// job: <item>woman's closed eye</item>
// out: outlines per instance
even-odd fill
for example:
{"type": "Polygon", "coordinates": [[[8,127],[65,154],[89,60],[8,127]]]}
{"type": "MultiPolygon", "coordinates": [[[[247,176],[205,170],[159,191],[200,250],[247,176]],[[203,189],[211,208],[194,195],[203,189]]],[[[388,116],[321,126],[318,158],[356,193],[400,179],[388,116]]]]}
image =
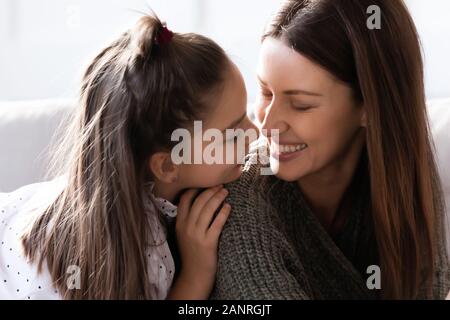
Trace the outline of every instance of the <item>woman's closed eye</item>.
{"type": "Polygon", "coordinates": [[[317,104],[313,104],[309,102],[304,101],[300,101],[292,99],[291,98],[290,103],[291,105],[294,110],[301,111],[307,111],[317,107],[317,104]]]}
{"type": "Polygon", "coordinates": [[[313,108],[313,106],[309,105],[295,105],[294,103],[293,107],[295,110],[302,111],[307,111],[313,108]]]}

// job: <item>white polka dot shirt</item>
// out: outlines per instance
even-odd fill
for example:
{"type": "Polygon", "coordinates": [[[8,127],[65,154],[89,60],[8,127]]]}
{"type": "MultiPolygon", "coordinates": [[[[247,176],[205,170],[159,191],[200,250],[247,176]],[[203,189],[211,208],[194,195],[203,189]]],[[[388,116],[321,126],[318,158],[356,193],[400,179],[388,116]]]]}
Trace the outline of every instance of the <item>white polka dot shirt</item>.
{"type": "MultiPolygon", "coordinates": [[[[51,181],[24,186],[10,193],[0,193],[0,299],[62,299],[57,289],[53,286],[49,272],[45,264],[42,272],[38,273],[36,264],[30,264],[24,256],[20,237],[30,218],[42,211],[55,200],[66,184],[65,176],[61,176],[51,181]]],[[[146,252],[148,263],[148,269],[150,285],[153,299],[165,299],[171,286],[175,270],[174,262],[167,241],[166,231],[154,212],[158,209],[169,221],[177,216],[177,208],[173,204],[166,200],[154,197],[151,192],[153,185],[147,184],[144,199],[152,232],[155,236],[151,240],[146,252]]]]}

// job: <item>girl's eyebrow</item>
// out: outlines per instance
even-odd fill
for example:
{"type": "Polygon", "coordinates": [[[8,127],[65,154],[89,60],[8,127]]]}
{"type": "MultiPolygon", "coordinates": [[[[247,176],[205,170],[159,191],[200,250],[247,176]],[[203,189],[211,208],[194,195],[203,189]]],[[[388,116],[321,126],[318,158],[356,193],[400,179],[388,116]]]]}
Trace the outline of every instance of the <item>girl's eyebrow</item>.
{"type": "Polygon", "coordinates": [[[228,129],[232,129],[234,128],[247,116],[247,112],[244,112],[244,114],[234,121],[228,126],[224,129],[223,128],[222,132],[226,132],[224,131],[228,129]]]}
{"type": "Polygon", "coordinates": [[[261,84],[264,86],[267,86],[267,83],[262,80],[259,75],[257,75],[257,79],[260,83],[261,84]]]}

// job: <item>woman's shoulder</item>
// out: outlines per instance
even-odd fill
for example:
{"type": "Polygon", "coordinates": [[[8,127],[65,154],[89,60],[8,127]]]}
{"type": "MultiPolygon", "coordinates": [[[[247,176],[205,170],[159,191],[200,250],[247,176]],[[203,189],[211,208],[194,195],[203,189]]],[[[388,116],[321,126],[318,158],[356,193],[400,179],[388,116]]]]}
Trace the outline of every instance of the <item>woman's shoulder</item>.
{"type": "Polygon", "coordinates": [[[229,191],[228,200],[232,206],[234,215],[238,215],[243,212],[243,214],[263,214],[264,208],[270,206],[270,200],[268,196],[273,188],[279,181],[273,174],[270,169],[268,149],[265,141],[260,139],[250,146],[250,151],[246,157],[246,159],[241,177],[237,180],[225,186],[229,191]]]}
{"type": "Polygon", "coordinates": [[[264,191],[264,189],[270,186],[273,175],[269,163],[269,151],[265,140],[260,138],[250,145],[250,150],[246,157],[241,177],[237,180],[227,185],[227,189],[243,194],[253,194],[256,192],[264,191]]]}

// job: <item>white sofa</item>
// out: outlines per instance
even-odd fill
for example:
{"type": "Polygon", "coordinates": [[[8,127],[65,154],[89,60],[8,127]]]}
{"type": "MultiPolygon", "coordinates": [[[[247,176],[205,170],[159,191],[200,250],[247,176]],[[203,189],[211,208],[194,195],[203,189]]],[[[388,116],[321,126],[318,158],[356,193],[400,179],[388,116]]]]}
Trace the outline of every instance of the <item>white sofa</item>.
{"type": "Polygon", "coordinates": [[[44,178],[48,163],[48,148],[57,127],[62,120],[74,106],[74,102],[70,100],[40,100],[38,101],[6,102],[0,102],[0,192],[10,192],[23,185],[40,181],[44,178]]]}
{"type": "MultiPolygon", "coordinates": [[[[45,100],[43,101],[9,102],[0,103],[0,192],[9,192],[23,185],[43,180],[46,167],[48,146],[52,136],[61,120],[75,104],[71,100],[45,100]]],[[[450,99],[432,100],[428,105],[431,127],[437,151],[437,158],[447,204],[450,210],[450,99]]]]}
{"type": "MultiPolygon", "coordinates": [[[[439,172],[442,182],[445,200],[447,207],[447,216],[449,219],[449,227],[450,225],[450,98],[448,99],[443,99],[431,101],[428,104],[428,111],[431,129],[436,149],[436,154],[439,172]]],[[[450,235],[448,239],[450,245],[450,235]]]]}

